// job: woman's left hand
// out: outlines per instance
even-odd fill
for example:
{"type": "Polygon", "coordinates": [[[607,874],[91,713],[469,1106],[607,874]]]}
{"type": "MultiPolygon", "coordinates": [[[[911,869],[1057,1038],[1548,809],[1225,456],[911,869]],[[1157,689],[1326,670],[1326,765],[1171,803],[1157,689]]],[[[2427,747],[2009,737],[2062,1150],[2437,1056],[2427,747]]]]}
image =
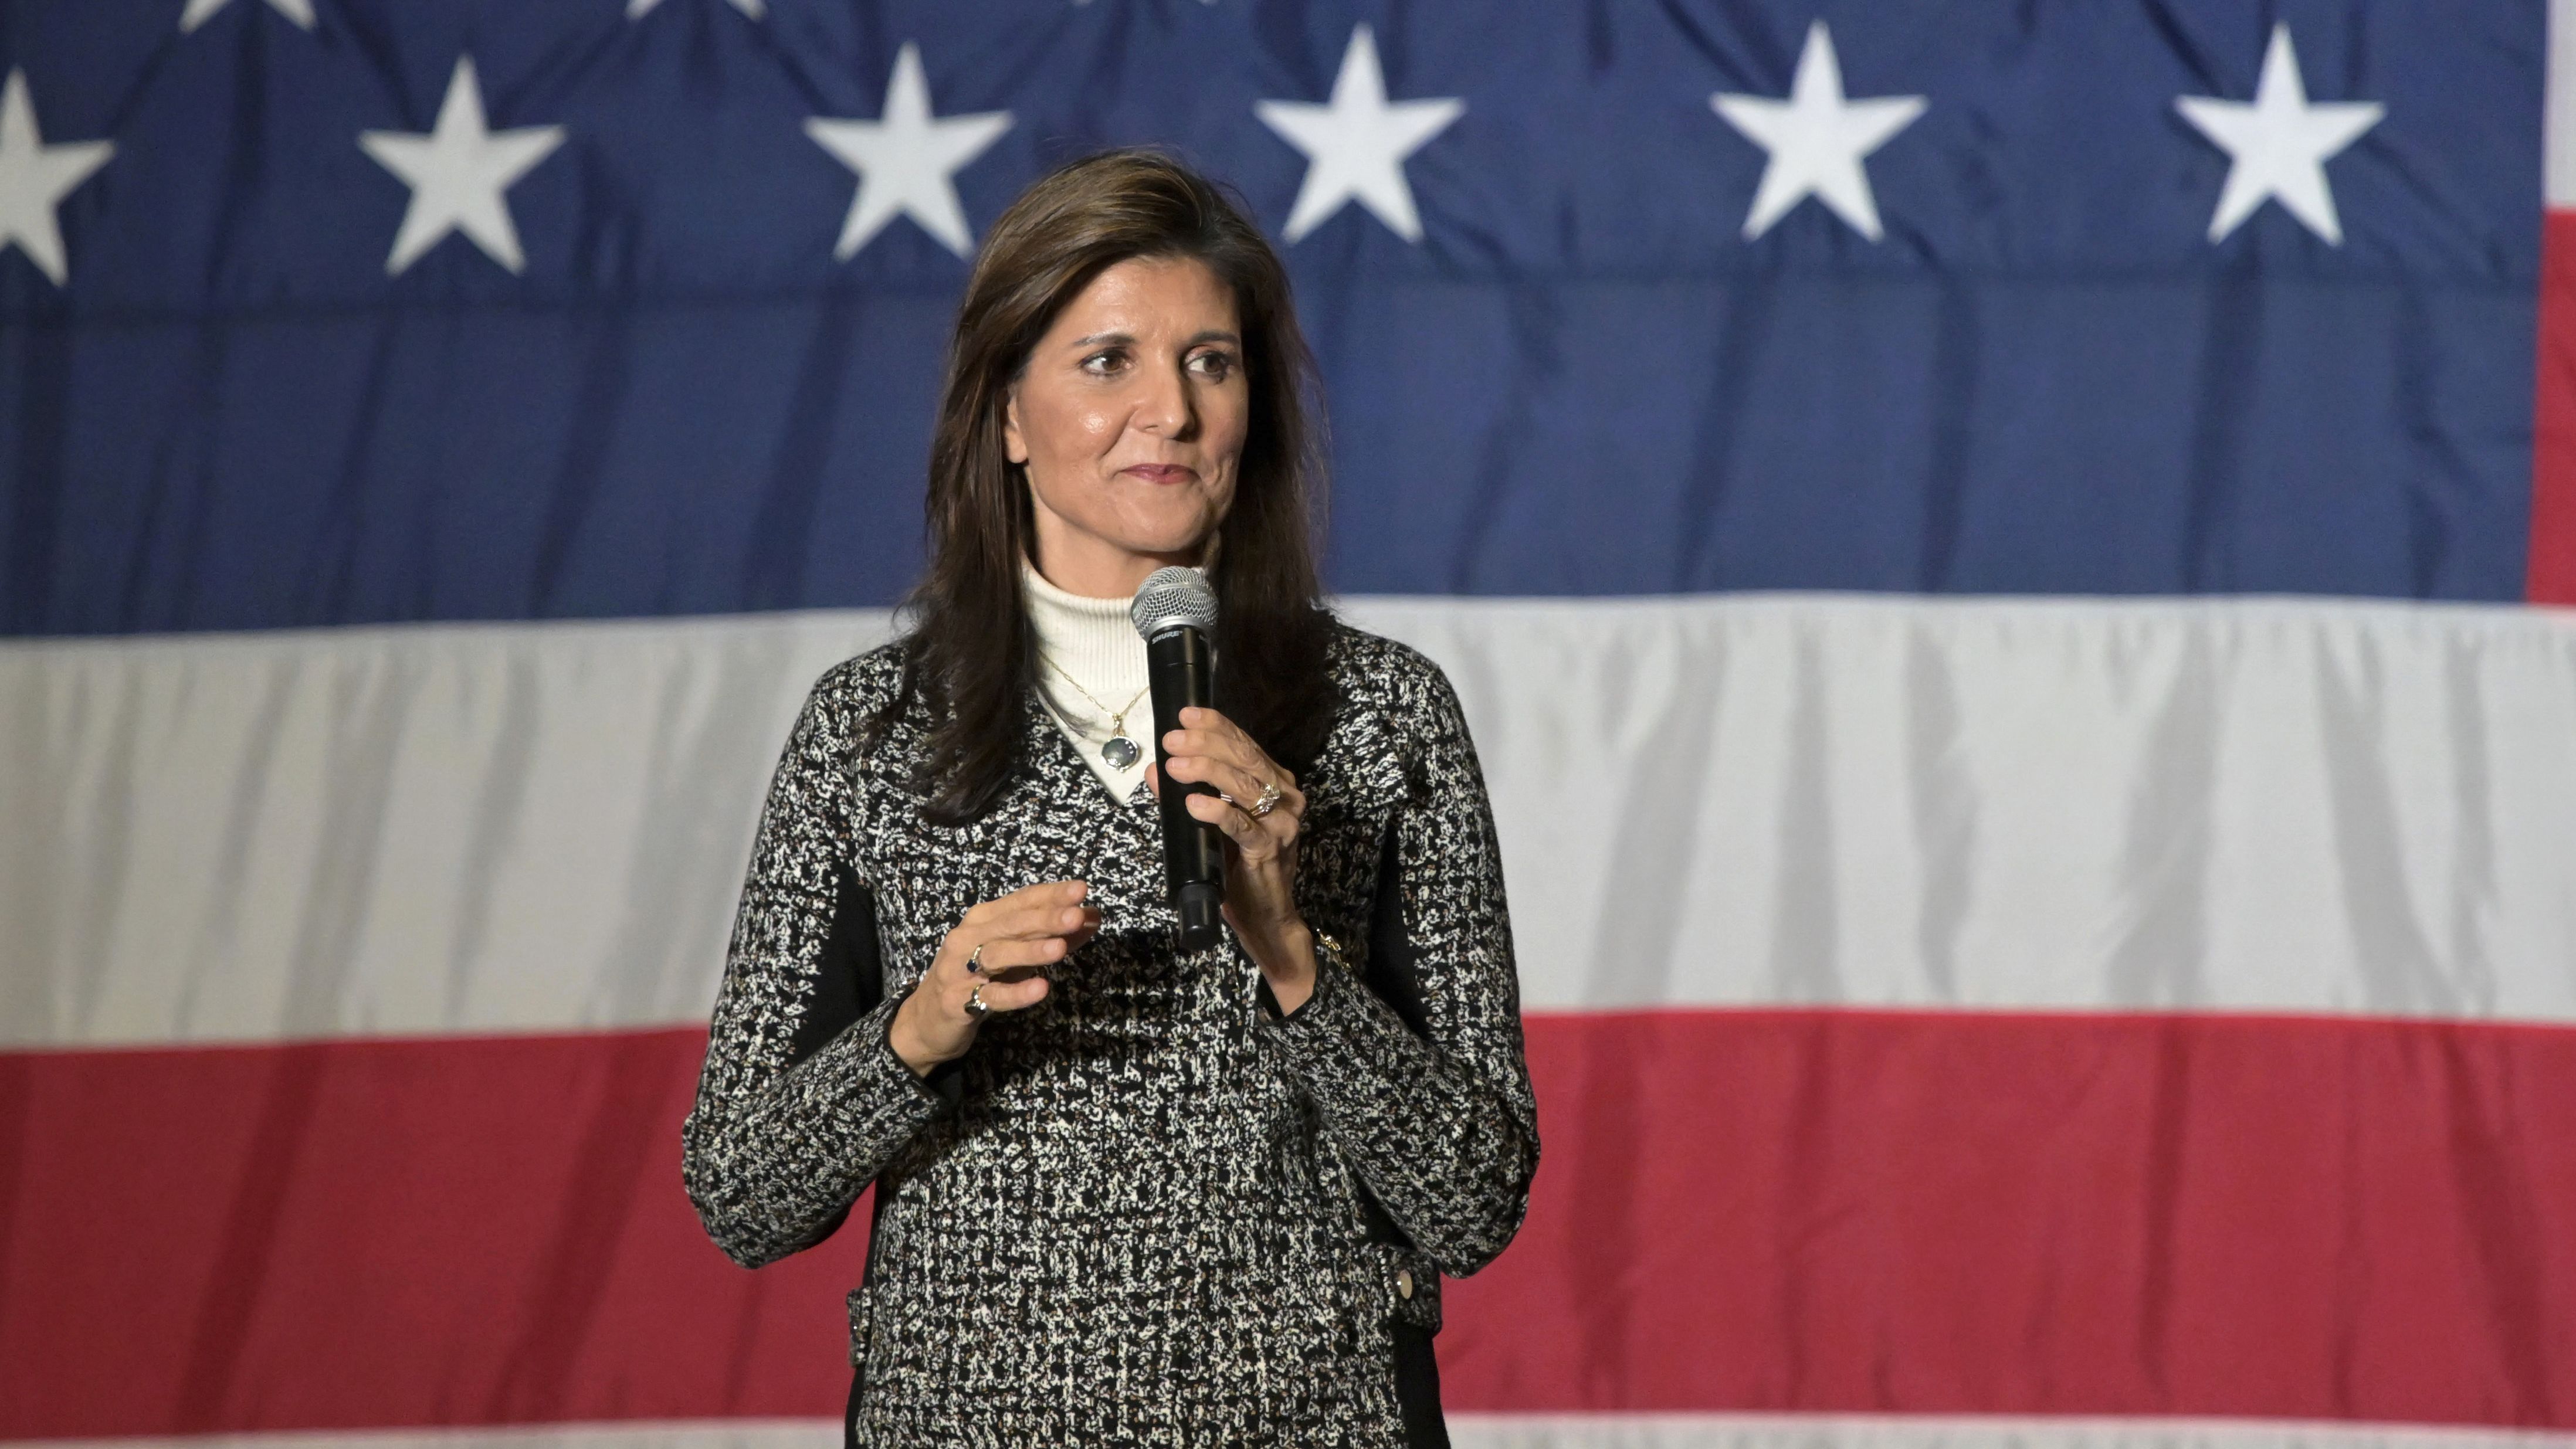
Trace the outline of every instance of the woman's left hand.
{"type": "MultiPolygon", "coordinates": [[[[1173,781],[1208,784],[1240,804],[1207,795],[1189,795],[1185,805],[1195,819],[1217,826],[1228,839],[1224,916],[1263,973],[1282,1012],[1293,1011],[1313,992],[1315,965],[1312,937],[1297,908],[1295,896],[1297,842],[1307,801],[1291,773],[1271,760],[1241,728],[1212,708],[1187,707],[1181,713],[1181,728],[1162,737],[1173,781]],[[1273,808],[1257,817],[1253,812],[1268,786],[1279,791],[1273,808]]],[[[1148,779],[1159,797],[1162,786],[1157,767],[1149,767],[1148,779]]]]}

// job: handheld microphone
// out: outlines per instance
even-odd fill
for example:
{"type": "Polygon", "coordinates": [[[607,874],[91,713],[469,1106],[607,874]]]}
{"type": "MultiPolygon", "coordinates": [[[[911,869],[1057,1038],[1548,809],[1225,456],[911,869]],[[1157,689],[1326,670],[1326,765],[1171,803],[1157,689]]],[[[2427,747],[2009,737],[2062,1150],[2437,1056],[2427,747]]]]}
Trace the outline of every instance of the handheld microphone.
{"type": "Polygon", "coordinates": [[[1172,781],[1163,737],[1179,727],[1183,707],[1211,707],[1214,665],[1212,647],[1218,607],[1213,589],[1194,569],[1175,566],[1159,569],[1145,580],[1131,606],[1131,620],[1147,643],[1157,765],[1162,773],[1159,806],[1169,899],[1177,918],[1177,942],[1184,951],[1202,949],[1218,943],[1225,857],[1220,830],[1188,814],[1187,796],[1217,794],[1208,783],[1172,781]]]}

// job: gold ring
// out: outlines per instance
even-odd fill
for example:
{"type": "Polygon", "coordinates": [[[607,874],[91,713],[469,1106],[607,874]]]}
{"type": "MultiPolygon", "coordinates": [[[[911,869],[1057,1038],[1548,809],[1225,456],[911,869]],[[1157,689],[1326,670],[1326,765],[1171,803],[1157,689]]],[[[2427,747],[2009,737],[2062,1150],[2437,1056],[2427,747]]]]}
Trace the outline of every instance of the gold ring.
{"type": "Polygon", "coordinates": [[[985,943],[979,943],[971,950],[964,967],[971,974],[981,975],[980,955],[985,943]]]}
{"type": "Polygon", "coordinates": [[[1275,809],[1283,797],[1283,791],[1274,783],[1265,782],[1261,793],[1254,804],[1246,812],[1256,819],[1266,816],[1275,809]]]}

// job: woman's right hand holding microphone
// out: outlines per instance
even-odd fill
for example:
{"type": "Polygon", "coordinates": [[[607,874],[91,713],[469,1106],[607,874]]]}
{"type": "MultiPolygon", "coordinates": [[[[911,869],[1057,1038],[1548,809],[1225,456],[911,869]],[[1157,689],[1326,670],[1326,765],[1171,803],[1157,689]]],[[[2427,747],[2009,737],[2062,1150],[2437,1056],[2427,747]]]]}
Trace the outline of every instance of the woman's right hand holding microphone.
{"type": "Polygon", "coordinates": [[[968,1051],[985,1014],[1023,1010],[1045,1000],[1052,987],[1047,971],[1098,932],[1100,912],[1083,905],[1088,883],[1075,880],[1038,883],[972,907],[944,940],[927,972],[897,1011],[890,1028],[890,1042],[898,1057],[919,1077],[968,1051]]]}

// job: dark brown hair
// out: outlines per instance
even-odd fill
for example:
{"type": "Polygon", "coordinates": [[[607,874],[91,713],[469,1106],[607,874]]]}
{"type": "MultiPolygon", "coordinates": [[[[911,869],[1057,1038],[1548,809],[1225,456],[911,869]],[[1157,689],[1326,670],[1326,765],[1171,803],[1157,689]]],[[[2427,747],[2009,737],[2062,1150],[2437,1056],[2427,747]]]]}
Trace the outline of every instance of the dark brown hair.
{"type": "Polygon", "coordinates": [[[1212,577],[1219,600],[1217,705],[1288,769],[1303,770],[1321,744],[1335,702],[1324,669],[1331,620],[1321,603],[1313,543],[1324,485],[1315,366],[1295,318],[1288,278],[1276,252],[1225,191],[1156,151],[1117,149],[1069,163],[1030,186],[997,220],[982,245],[957,316],[933,441],[927,490],[928,570],[909,598],[903,684],[883,721],[924,703],[932,722],[922,781],[925,816],[940,824],[963,824],[992,808],[1013,771],[1037,671],[1035,641],[1021,598],[1021,560],[1033,558],[1033,512],[1022,470],[1007,459],[1002,419],[1008,394],[1055,316],[1107,267],[1132,258],[1191,258],[1205,264],[1235,296],[1250,391],[1250,423],[1212,577]]]}

